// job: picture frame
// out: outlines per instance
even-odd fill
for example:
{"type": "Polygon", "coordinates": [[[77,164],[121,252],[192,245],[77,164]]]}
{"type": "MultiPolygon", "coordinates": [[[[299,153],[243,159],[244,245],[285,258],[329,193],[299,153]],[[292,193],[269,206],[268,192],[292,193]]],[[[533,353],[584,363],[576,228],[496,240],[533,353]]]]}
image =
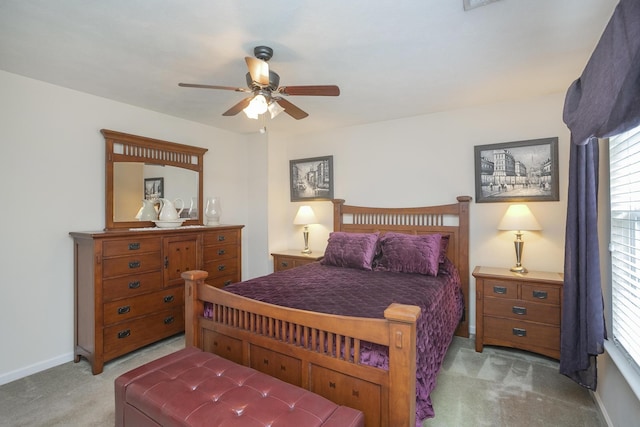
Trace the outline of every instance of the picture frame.
{"type": "Polygon", "coordinates": [[[164,177],[159,177],[155,178],[144,178],[144,196],[146,200],[155,200],[160,198],[164,198],[164,177]]]}
{"type": "Polygon", "coordinates": [[[474,146],[475,172],[475,190],[477,203],[496,202],[523,202],[546,201],[559,201],[558,162],[558,137],[547,138],[474,146]]]}
{"type": "Polygon", "coordinates": [[[329,200],[333,198],[334,187],[333,176],[333,156],[319,157],[291,160],[289,169],[290,173],[290,185],[291,201],[306,201],[329,200]]]}

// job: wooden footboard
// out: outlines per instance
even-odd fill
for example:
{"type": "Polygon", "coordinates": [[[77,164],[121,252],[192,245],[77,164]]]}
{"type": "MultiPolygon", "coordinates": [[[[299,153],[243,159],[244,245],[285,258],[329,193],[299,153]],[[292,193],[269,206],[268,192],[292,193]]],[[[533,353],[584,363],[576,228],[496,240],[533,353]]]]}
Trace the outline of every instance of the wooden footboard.
{"type": "Polygon", "coordinates": [[[281,307],[245,298],[205,284],[206,271],[190,271],[182,274],[185,281],[186,346],[192,345],[268,374],[326,397],[337,403],[361,410],[365,415],[365,426],[415,426],[416,384],[416,323],[421,311],[417,306],[392,304],[385,311],[385,319],[369,319],[330,315],[281,307]],[[362,342],[375,343],[389,347],[389,370],[363,365],[360,359],[362,342]],[[212,319],[203,316],[205,301],[213,304],[212,319]]]}

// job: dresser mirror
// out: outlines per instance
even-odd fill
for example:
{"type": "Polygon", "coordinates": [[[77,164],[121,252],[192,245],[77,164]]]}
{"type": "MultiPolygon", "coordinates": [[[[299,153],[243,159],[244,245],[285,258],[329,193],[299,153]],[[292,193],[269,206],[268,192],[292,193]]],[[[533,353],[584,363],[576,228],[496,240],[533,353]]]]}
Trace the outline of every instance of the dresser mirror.
{"type": "Polygon", "coordinates": [[[150,200],[155,204],[156,199],[161,197],[173,202],[176,208],[183,208],[180,216],[185,219],[182,225],[203,225],[203,157],[207,149],[102,129],[106,145],[106,161],[105,165],[106,181],[105,216],[105,230],[154,227],[155,223],[150,220],[137,220],[143,206],[143,200],[150,200]]]}

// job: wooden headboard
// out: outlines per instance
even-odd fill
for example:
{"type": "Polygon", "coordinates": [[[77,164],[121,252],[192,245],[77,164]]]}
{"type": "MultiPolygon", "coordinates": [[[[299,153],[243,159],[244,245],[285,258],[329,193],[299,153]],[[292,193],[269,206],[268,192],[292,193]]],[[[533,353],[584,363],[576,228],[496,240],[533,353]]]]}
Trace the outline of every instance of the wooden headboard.
{"type": "Polygon", "coordinates": [[[469,205],[472,199],[470,196],[458,196],[457,203],[436,206],[405,208],[390,208],[366,207],[345,205],[343,199],[333,199],[334,209],[334,231],[366,233],[390,231],[411,234],[440,234],[450,236],[447,256],[458,269],[461,279],[465,305],[463,318],[457,328],[456,335],[465,337],[469,337],[469,278],[470,274],[469,257],[469,205]]]}

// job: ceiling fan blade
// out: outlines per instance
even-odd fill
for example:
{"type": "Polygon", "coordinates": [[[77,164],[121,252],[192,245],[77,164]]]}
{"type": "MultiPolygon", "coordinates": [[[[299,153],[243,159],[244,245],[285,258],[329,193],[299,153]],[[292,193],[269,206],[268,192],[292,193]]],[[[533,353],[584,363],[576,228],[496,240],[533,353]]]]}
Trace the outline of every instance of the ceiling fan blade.
{"type": "Polygon", "coordinates": [[[253,97],[248,97],[239,102],[232,107],[224,113],[221,115],[226,116],[233,116],[237,114],[241,111],[248,106],[253,97]]]}
{"type": "Polygon", "coordinates": [[[282,107],[283,107],[285,112],[295,119],[298,120],[302,119],[308,116],[309,114],[299,108],[290,102],[284,99],[277,99],[276,102],[282,107]]]}
{"type": "Polygon", "coordinates": [[[338,86],[334,85],[311,85],[309,86],[283,86],[278,89],[279,92],[285,95],[295,95],[318,96],[340,96],[340,90],[338,86]]]}
{"type": "Polygon", "coordinates": [[[247,64],[252,80],[257,83],[264,86],[269,86],[269,68],[268,63],[260,59],[251,57],[244,57],[247,64]]]}
{"type": "Polygon", "coordinates": [[[199,84],[179,83],[178,86],[183,87],[200,88],[211,89],[230,90],[238,92],[250,92],[250,90],[245,88],[234,87],[224,86],[209,85],[199,84]]]}

